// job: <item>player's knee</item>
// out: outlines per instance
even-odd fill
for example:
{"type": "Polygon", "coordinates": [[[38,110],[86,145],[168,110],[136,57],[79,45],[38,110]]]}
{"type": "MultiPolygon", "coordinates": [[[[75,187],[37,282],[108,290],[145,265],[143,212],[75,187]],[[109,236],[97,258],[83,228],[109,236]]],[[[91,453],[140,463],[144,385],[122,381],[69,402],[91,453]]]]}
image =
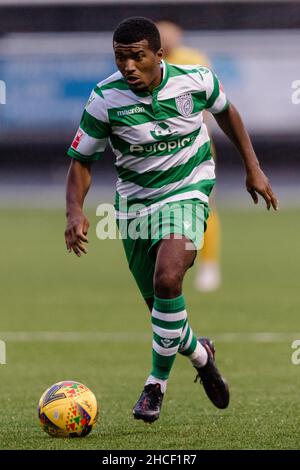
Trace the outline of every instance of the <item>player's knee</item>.
{"type": "Polygon", "coordinates": [[[156,296],[161,297],[175,297],[181,294],[182,284],[182,277],[180,273],[167,270],[161,270],[156,271],[154,275],[154,291],[156,296]]]}

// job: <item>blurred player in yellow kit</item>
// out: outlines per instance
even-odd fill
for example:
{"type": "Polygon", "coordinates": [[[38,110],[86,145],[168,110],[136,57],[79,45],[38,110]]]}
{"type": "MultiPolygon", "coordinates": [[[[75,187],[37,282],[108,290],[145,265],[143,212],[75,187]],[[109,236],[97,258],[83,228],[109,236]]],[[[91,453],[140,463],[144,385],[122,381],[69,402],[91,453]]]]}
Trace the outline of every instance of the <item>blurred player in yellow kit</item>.
{"type": "MultiPolygon", "coordinates": [[[[211,200],[211,212],[207,224],[207,229],[204,238],[204,244],[201,253],[201,262],[198,266],[195,281],[195,287],[199,290],[208,292],[216,290],[219,286],[221,282],[220,261],[220,223],[213,197],[211,200]]],[[[156,24],[160,33],[162,46],[164,51],[164,56],[169,63],[173,64],[190,65],[199,64],[205,66],[210,67],[209,59],[203,54],[196,49],[186,47],[182,45],[182,30],[178,25],[170,21],[158,21],[156,24]]],[[[214,159],[216,155],[213,147],[214,159]]]]}

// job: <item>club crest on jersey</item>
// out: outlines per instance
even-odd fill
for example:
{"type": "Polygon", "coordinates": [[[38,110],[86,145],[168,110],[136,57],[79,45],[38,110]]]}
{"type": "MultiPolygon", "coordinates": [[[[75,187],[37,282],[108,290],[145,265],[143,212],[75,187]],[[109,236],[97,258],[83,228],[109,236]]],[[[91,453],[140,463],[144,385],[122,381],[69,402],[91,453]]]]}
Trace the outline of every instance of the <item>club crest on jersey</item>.
{"type": "Polygon", "coordinates": [[[175,98],[176,105],[177,109],[182,116],[186,117],[190,115],[192,113],[194,105],[191,93],[186,93],[175,98]]]}

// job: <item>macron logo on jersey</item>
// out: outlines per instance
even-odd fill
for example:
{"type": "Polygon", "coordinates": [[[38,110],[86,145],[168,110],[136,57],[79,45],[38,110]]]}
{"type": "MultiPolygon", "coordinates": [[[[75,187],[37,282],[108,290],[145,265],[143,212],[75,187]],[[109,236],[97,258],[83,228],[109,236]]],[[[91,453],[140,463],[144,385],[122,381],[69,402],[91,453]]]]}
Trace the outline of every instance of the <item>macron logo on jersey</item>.
{"type": "Polygon", "coordinates": [[[117,115],[119,116],[123,116],[130,115],[138,113],[145,112],[145,108],[142,106],[136,106],[130,109],[122,110],[117,111],[117,115]]]}

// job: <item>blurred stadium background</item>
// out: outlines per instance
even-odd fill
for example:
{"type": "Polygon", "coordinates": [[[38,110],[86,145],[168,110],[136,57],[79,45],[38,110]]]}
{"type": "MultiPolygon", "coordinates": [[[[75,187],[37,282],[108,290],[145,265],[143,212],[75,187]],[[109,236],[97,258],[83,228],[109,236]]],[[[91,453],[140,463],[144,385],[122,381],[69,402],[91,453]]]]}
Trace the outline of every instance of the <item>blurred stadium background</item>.
{"type": "MultiPolygon", "coordinates": [[[[55,197],[62,201],[60,190],[51,191],[51,186],[60,185],[64,180],[67,161],[65,154],[79,121],[83,106],[93,85],[115,70],[111,44],[112,30],[122,18],[133,15],[148,16],[155,20],[167,18],[179,23],[185,30],[184,43],[203,50],[211,60],[213,68],[221,79],[229,97],[241,111],[263,165],[268,172],[278,192],[281,204],[296,202],[295,192],[299,186],[299,106],[292,103],[292,82],[299,77],[300,61],[299,2],[279,1],[245,2],[197,1],[184,3],[174,2],[174,8],[167,2],[156,2],[135,1],[131,3],[107,1],[101,2],[59,1],[6,1],[2,1],[0,20],[0,79],[6,82],[7,104],[0,107],[1,126],[0,139],[1,165],[1,204],[25,202],[30,184],[29,199],[36,185],[40,203],[55,197]]],[[[219,155],[219,197],[222,201],[233,195],[220,189],[242,189],[237,173],[241,174],[240,160],[227,140],[218,133],[215,137],[219,155]]],[[[97,177],[105,172],[98,189],[114,185],[112,156],[108,151],[106,159],[94,167],[97,177]]],[[[236,200],[235,194],[230,198],[236,200]]]]}
{"type": "Polygon", "coordinates": [[[7,341],[7,366],[1,366],[1,407],[5,417],[0,425],[0,448],[9,448],[163,448],[298,448],[297,423],[299,372],[290,362],[291,340],[300,338],[298,285],[300,184],[299,155],[300,106],[292,102],[292,83],[300,78],[300,3],[296,1],[131,1],[0,1],[0,79],[6,83],[6,104],[0,104],[0,139],[1,289],[0,339],[7,341]],[[220,361],[233,386],[233,407],[221,417],[205,403],[200,424],[193,421],[197,413],[196,392],[190,397],[190,375],[179,362],[158,433],[153,428],[140,431],[139,423],[131,423],[130,411],[146,375],[150,356],[145,338],[150,341],[148,318],[126,266],[119,241],[100,241],[95,238],[96,205],[113,199],[115,176],[111,151],[94,166],[94,184],[87,201],[91,222],[91,248],[89,257],[79,261],[64,253],[64,182],[69,161],[66,152],[77,128],[83,107],[94,85],[115,70],[111,44],[112,32],[118,22],[131,15],[147,16],[154,20],[171,19],[184,28],[184,43],[207,54],[230,99],[241,112],[260,160],[279,198],[281,213],[263,214],[264,207],[255,208],[244,188],[243,168],[236,152],[216,128],[213,132],[218,154],[217,200],[223,223],[223,260],[224,284],[218,293],[201,297],[186,280],[193,325],[220,340],[220,361]],[[71,378],[85,382],[97,393],[103,407],[102,426],[84,442],[60,443],[40,434],[34,413],[39,394],[53,382],[71,378]],[[12,423],[10,433],[5,432],[7,419],[12,423]],[[177,440],[169,438],[176,426],[177,440]],[[182,392],[187,409],[182,409],[182,392]],[[133,342],[139,355],[133,354],[133,342]],[[55,332],[69,332],[64,337],[55,332]]]}

